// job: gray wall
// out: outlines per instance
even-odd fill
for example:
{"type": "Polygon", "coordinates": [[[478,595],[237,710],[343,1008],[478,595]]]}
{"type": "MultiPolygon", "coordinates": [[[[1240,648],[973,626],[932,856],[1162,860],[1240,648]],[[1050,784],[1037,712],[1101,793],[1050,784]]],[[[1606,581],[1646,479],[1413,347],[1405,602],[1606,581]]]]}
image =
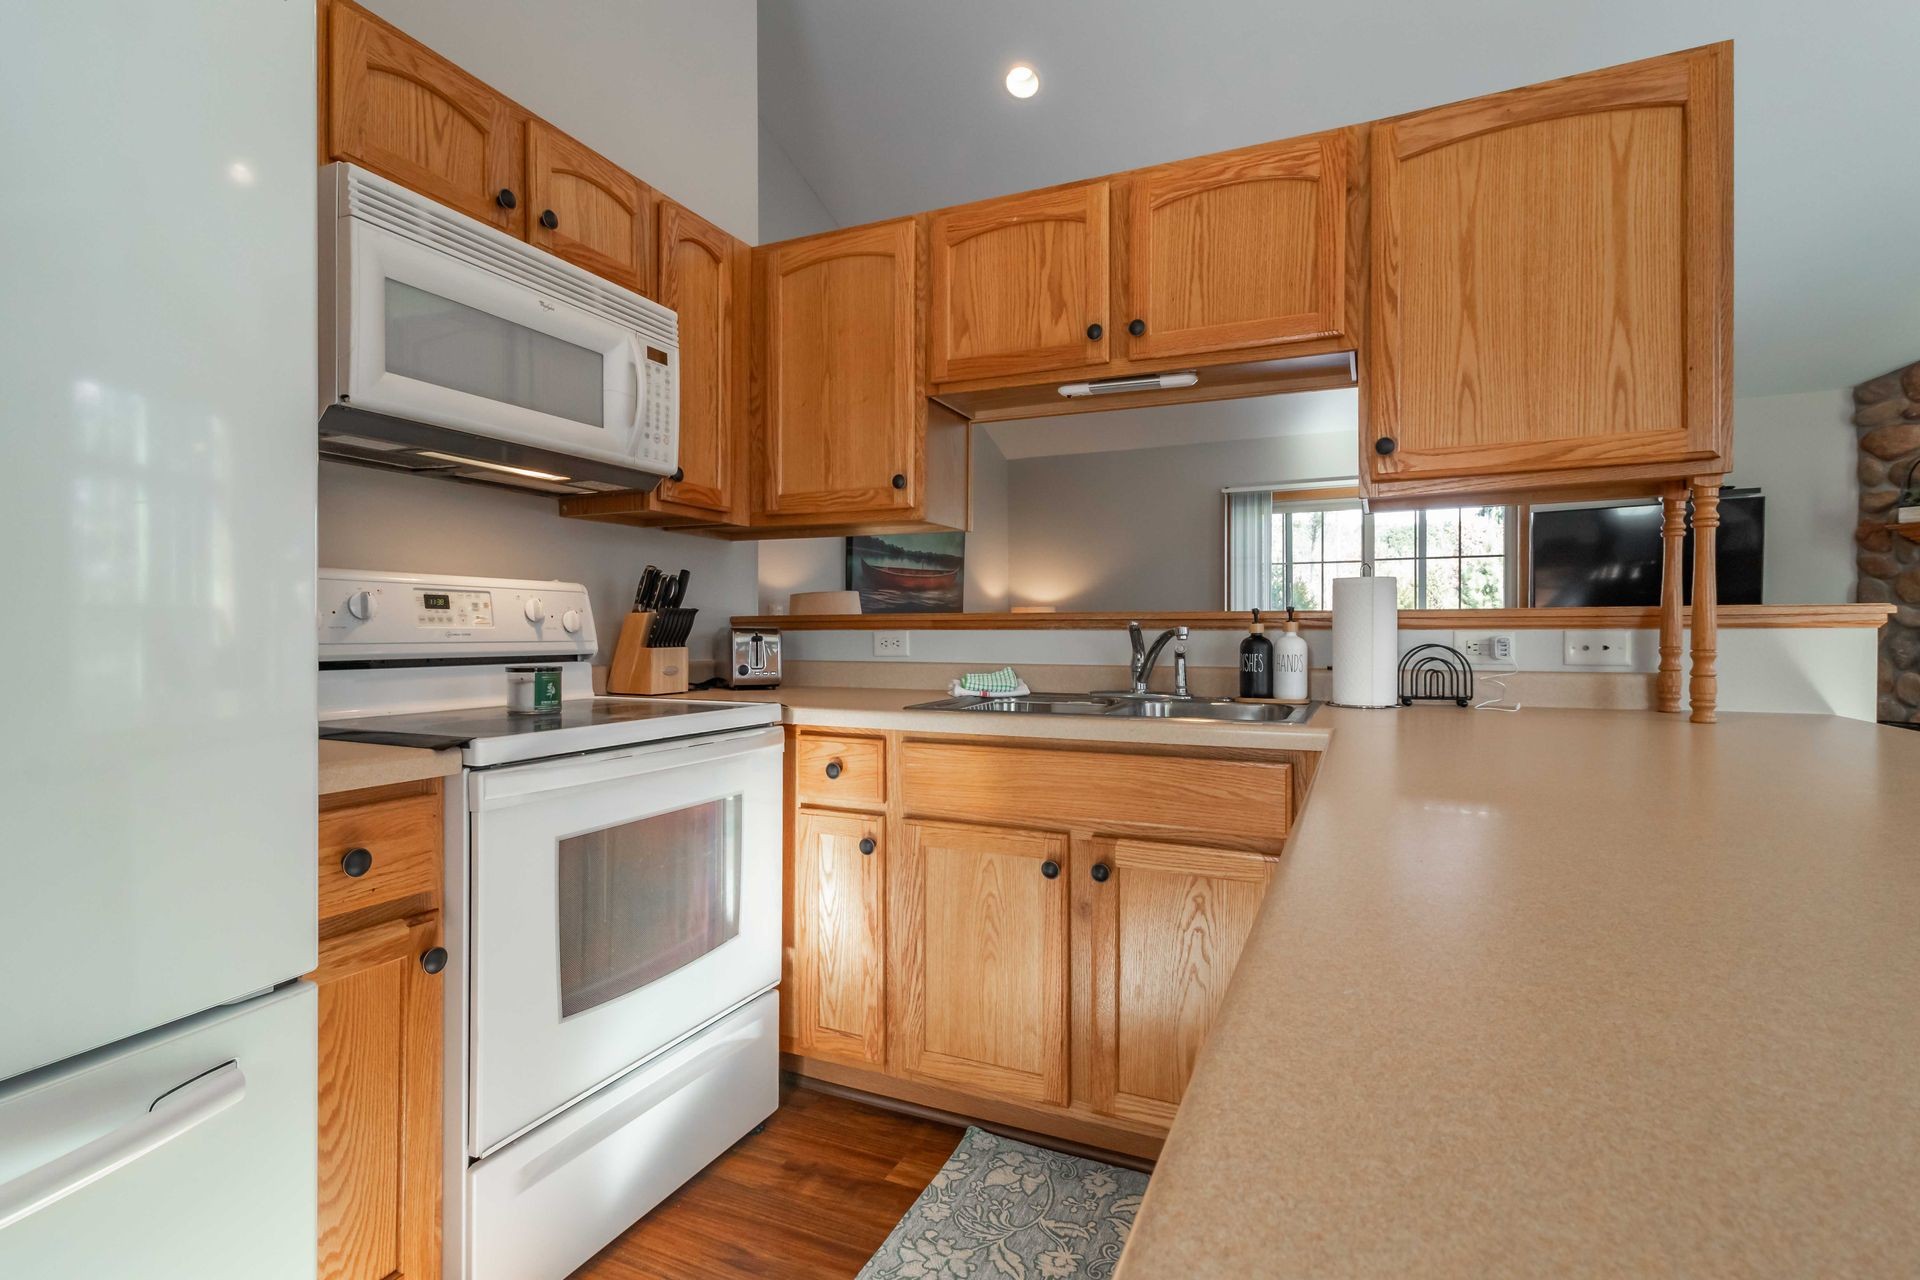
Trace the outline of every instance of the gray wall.
{"type": "Polygon", "coordinates": [[[751,611],[755,596],[756,545],[558,517],[553,498],[323,462],[319,474],[318,557],[324,567],[466,574],[492,577],[557,579],[584,583],[591,595],[603,660],[609,660],[621,617],[630,609],[637,579],[646,563],[692,571],[687,604],[701,611],[690,647],[693,658],[711,657],[718,632],[733,614],[751,611]]]}
{"type": "Polygon", "coordinates": [[[1762,487],[1768,503],[1763,593],[1767,603],[1839,603],[1853,600],[1856,581],[1854,534],[1859,520],[1856,434],[1849,419],[1854,406],[1847,389],[1735,400],[1733,485],[1762,487]]]}
{"type": "Polygon", "coordinates": [[[751,243],[758,242],[758,24],[755,0],[549,0],[367,0],[369,9],[609,157],[662,192],[751,243]]]}
{"type": "Polygon", "coordinates": [[[1009,579],[1012,604],[1055,604],[1062,610],[1212,610],[1224,607],[1224,487],[1354,474],[1354,434],[1346,431],[1160,448],[1020,459],[1009,462],[1009,579]]]}
{"type": "Polygon", "coordinates": [[[759,130],[759,211],[760,243],[771,243],[832,229],[840,225],[825,207],[819,196],[796,167],[782,145],[762,124],[759,130]]]}

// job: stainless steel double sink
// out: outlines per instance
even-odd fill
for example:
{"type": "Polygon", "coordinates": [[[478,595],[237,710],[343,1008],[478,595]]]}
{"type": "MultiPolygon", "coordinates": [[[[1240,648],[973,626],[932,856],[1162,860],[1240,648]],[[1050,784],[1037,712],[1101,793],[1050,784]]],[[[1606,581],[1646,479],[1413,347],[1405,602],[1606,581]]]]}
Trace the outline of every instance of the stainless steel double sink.
{"type": "Polygon", "coordinates": [[[909,710],[1068,715],[1275,724],[1303,724],[1320,704],[1243,703],[1227,699],[1211,699],[1162,694],[1100,693],[1086,694],[1031,693],[1015,696],[956,697],[909,706],[909,710]]]}

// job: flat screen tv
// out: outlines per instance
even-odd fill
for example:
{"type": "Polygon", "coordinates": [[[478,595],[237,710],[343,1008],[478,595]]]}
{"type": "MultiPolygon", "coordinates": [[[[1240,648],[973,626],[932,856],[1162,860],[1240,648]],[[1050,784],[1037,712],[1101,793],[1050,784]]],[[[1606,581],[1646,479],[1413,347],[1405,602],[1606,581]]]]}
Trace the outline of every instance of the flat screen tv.
{"type": "MultiPolygon", "coordinates": [[[[1659,604],[1661,569],[1661,506],[1657,504],[1536,510],[1532,516],[1530,539],[1531,562],[1530,603],[1536,607],[1651,606],[1659,604]]],[[[1758,490],[1725,490],[1722,494],[1716,556],[1719,602],[1725,604],[1757,604],[1762,602],[1765,498],[1758,490]]],[[[1683,588],[1690,602],[1692,587],[1693,535],[1690,529],[1686,541],[1683,588]]]]}

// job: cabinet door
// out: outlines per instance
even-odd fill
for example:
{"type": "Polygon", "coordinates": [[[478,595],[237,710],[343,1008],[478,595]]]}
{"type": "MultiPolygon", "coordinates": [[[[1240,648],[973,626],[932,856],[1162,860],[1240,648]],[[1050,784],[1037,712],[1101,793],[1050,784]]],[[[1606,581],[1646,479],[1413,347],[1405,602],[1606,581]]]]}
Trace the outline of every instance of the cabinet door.
{"type": "Polygon", "coordinates": [[[770,246],[762,258],[766,396],[760,507],[768,514],[833,516],[916,509],[925,406],[919,359],[917,229],[914,220],[904,219],[770,246]]]}
{"type": "Polygon", "coordinates": [[[1730,400],[1730,46],[1722,45],[1636,63],[1408,116],[1376,127],[1372,143],[1372,307],[1362,379],[1363,451],[1374,482],[1688,462],[1700,465],[1725,454],[1730,400]]]}
{"type": "Polygon", "coordinates": [[[1131,175],[1128,194],[1126,346],[1130,359],[1177,357],[1338,335],[1344,317],[1347,147],[1343,134],[1327,134],[1160,166],[1131,175]]]}
{"type": "Polygon", "coordinates": [[[1104,1115],[1159,1125],[1170,1124],[1223,997],[1275,863],[1261,855],[1128,840],[1085,841],[1076,876],[1085,876],[1092,910],[1086,915],[1091,973],[1090,1106],[1104,1115]]]}
{"type": "Polygon", "coordinates": [[[899,1063],[906,1074],[996,1097],[1058,1105],[1068,1101],[1068,917],[1067,842],[1064,836],[940,823],[910,823],[894,869],[892,897],[899,1063]]]}
{"type": "Polygon", "coordinates": [[[885,1059],[883,819],[872,816],[801,810],[795,816],[793,873],[794,991],[793,1052],[866,1065],[880,1066],[885,1059]]]}
{"type": "Polygon", "coordinates": [[[735,494],[744,375],[739,347],[742,304],[738,280],[746,246],[677,202],[661,200],[658,207],[658,284],[660,301],[677,312],[680,344],[679,387],[680,406],[679,481],[665,480],[654,493],[660,505],[676,510],[691,509],[724,518],[731,510],[735,494]]]}
{"type": "Polygon", "coordinates": [[[423,957],[440,942],[438,912],[369,927],[322,943],[319,968],[311,976],[319,991],[319,1162],[319,1280],[440,1280],[442,981],[424,968],[423,957]]]}
{"type": "Polygon", "coordinates": [[[1109,187],[1104,181],[996,200],[934,213],[929,227],[932,268],[931,375],[934,382],[1072,368],[1108,361],[1109,187]]]}
{"type": "Polygon", "coordinates": [[[652,291],[652,190],[610,161],[539,120],[527,123],[527,234],[532,243],[627,288],[646,293],[652,291]]]}
{"type": "Polygon", "coordinates": [[[521,116],[515,107],[480,81],[354,5],[338,0],[331,5],[327,80],[329,152],[336,159],[358,163],[472,217],[503,229],[518,230],[523,192],[511,195],[520,144],[521,116]]]}

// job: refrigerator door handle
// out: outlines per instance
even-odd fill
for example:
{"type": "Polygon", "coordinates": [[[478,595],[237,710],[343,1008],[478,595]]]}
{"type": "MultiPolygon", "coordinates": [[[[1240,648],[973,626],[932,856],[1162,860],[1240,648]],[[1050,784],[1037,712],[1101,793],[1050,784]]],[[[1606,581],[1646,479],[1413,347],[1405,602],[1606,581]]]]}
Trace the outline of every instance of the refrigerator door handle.
{"type": "Polygon", "coordinates": [[[143,1115],[42,1165],[0,1185],[0,1229],[4,1229],[146,1155],[239,1103],[245,1095],[246,1079],[238,1061],[230,1061],[163,1093],[143,1115]]]}

